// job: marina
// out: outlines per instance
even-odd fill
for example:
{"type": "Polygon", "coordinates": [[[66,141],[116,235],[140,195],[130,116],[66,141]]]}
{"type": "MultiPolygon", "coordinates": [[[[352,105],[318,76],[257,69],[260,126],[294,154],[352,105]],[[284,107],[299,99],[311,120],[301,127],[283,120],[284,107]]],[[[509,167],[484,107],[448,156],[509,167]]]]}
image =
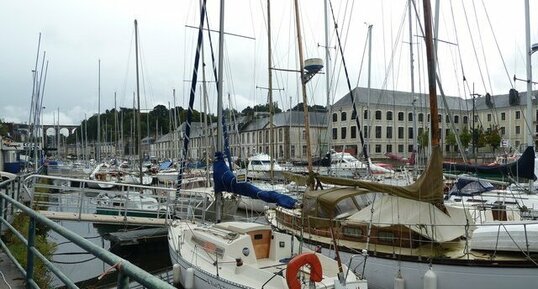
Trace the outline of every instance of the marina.
{"type": "Polygon", "coordinates": [[[106,289],[110,288],[185,289],[372,289],[535,288],[538,283],[538,124],[537,82],[533,81],[533,55],[538,49],[534,0],[519,0],[513,3],[448,2],[424,0],[367,2],[325,0],[303,1],[192,1],[73,3],[59,0],[28,9],[17,2],[6,4],[0,15],[15,30],[0,30],[10,45],[0,47],[0,61],[9,73],[0,76],[0,94],[5,100],[0,107],[0,288],[106,289]]]}

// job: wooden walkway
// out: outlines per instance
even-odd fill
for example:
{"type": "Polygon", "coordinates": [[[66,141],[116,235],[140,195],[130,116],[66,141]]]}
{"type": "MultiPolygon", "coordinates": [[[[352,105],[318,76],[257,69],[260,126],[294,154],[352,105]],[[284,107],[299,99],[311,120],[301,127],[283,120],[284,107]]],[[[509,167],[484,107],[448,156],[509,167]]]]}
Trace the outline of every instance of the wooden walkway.
{"type": "Polygon", "coordinates": [[[157,226],[163,226],[167,223],[165,218],[155,218],[123,216],[108,215],[94,214],[82,213],[82,214],[70,212],[41,211],[40,211],[38,213],[52,220],[63,220],[82,221],[86,221],[95,223],[106,224],[123,224],[134,225],[157,226]]]}

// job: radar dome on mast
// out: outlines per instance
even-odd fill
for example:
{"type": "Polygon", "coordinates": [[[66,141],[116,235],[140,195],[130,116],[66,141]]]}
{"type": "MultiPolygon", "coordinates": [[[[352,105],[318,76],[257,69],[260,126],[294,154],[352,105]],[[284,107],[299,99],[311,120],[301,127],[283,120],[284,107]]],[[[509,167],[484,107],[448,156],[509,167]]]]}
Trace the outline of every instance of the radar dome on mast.
{"type": "Polygon", "coordinates": [[[307,82],[316,74],[323,68],[323,60],[320,58],[311,58],[305,60],[304,65],[305,72],[304,73],[303,80],[305,83],[307,82]]]}

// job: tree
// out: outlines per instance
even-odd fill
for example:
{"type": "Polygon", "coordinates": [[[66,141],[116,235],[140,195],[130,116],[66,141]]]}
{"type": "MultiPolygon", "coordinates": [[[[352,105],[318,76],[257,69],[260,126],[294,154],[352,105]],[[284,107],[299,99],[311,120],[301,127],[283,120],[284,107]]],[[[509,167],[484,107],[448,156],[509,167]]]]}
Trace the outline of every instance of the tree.
{"type": "Polygon", "coordinates": [[[423,130],[421,134],[420,132],[417,137],[418,145],[421,147],[428,147],[429,145],[429,130],[423,130]]]}
{"type": "Polygon", "coordinates": [[[492,147],[492,151],[495,152],[495,151],[500,145],[500,143],[502,139],[500,135],[499,130],[497,126],[493,126],[484,133],[485,137],[485,142],[492,147]]]}
{"type": "Polygon", "coordinates": [[[472,136],[467,127],[465,125],[461,133],[460,134],[460,138],[461,144],[465,149],[468,148],[470,143],[471,143],[472,137],[472,136]]]}
{"type": "Polygon", "coordinates": [[[456,136],[452,131],[449,131],[446,137],[446,143],[447,145],[451,145],[452,146],[457,145],[456,136]]]}
{"type": "Polygon", "coordinates": [[[9,131],[7,126],[3,120],[1,118],[0,121],[0,136],[5,136],[3,137],[7,136],[9,131]]]}

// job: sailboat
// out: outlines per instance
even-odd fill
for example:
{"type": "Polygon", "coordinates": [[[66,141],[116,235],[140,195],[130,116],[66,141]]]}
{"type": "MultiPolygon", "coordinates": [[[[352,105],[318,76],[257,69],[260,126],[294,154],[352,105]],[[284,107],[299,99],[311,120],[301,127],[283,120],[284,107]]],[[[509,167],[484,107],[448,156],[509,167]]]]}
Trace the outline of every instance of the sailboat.
{"type": "MultiPolygon", "coordinates": [[[[537,240],[538,221],[507,221],[506,211],[502,207],[487,211],[482,207],[451,206],[443,202],[443,190],[442,159],[437,118],[432,118],[431,124],[432,132],[431,142],[432,152],[426,169],[416,182],[406,186],[395,186],[366,181],[345,179],[325,176],[314,176],[319,181],[341,186],[328,190],[307,190],[304,195],[303,209],[278,208],[268,211],[267,216],[275,227],[287,232],[303,236],[307,241],[324,247],[325,253],[332,254],[337,249],[342,260],[350,260],[350,256],[361,253],[367,256],[366,260],[351,260],[351,267],[356,268],[367,279],[371,288],[438,288],[442,289],[457,288],[536,288],[538,272],[538,262],[534,259],[538,251],[537,240]],[[488,215],[488,222],[480,222],[476,215],[488,215]],[[339,241],[335,244],[332,239],[335,235],[339,241]]],[[[435,61],[432,42],[431,7],[428,0],[424,2],[425,39],[427,56],[431,115],[438,115],[435,76],[435,61]]]]}
{"type": "MultiPolygon", "coordinates": [[[[176,219],[169,225],[168,236],[170,255],[174,266],[176,279],[185,289],[200,288],[357,288],[367,289],[366,281],[358,279],[356,275],[339,262],[308,249],[294,236],[273,230],[270,226],[247,222],[220,222],[219,208],[217,205],[217,223],[209,225],[176,219]]],[[[218,201],[224,191],[251,195],[264,200],[275,202],[280,206],[290,209],[295,207],[296,200],[285,195],[261,190],[249,183],[238,183],[235,176],[224,160],[221,125],[222,103],[222,57],[219,57],[218,100],[219,130],[213,170],[215,195],[218,201]]],[[[222,55],[223,35],[223,1],[221,1],[221,16],[219,54],[222,55]]],[[[200,27],[198,38],[200,46],[205,13],[205,1],[202,1],[200,27]]],[[[198,52],[194,63],[198,63],[198,52]]]]}

